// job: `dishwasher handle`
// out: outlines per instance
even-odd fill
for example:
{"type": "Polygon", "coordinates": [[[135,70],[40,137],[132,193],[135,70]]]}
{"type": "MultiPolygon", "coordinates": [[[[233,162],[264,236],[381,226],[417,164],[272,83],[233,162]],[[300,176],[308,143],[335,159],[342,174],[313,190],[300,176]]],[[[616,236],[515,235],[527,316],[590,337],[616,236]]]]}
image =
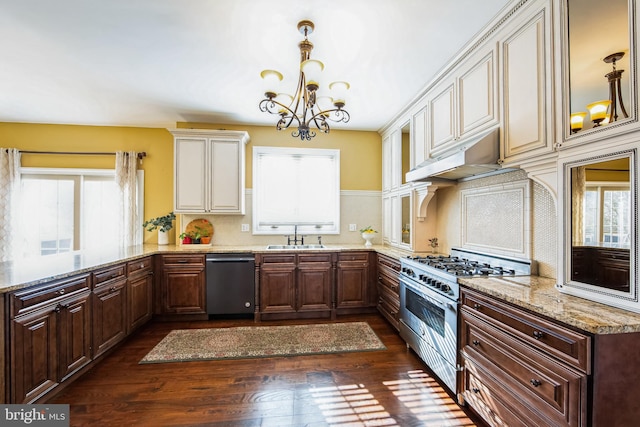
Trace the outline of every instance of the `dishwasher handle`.
{"type": "Polygon", "coordinates": [[[207,262],[217,263],[222,262],[252,262],[256,259],[253,257],[242,256],[234,257],[225,257],[207,256],[206,261],[207,262]]]}

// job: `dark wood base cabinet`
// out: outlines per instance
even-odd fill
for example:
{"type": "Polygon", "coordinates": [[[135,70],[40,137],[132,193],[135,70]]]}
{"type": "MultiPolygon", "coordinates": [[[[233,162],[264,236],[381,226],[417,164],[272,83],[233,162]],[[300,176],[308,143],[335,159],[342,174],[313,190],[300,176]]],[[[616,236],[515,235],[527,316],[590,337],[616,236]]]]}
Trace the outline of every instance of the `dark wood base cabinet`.
{"type": "Polygon", "coordinates": [[[124,263],[116,266],[94,272],[93,301],[93,358],[97,357],[124,339],[127,334],[127,288],[126,267],[124,263]]]}
{"type": "Polygon", "coordinates": [[[8,400],[13,403],[31,403],[36,401],[91,361],[91,276],[86,274],[70,278],[51,282],[44,285],[13,292],[8,295],[10,322],[9,328],[10,340],[9,394],[8,400]]]}
{"type": "Polygon", "coordinates": [[[338,315],[362,313],[375,311],[377,292],[372,272],[375,268],[374,260],[375,252],[367,251],[323,252],[298,252],[259,254],[255,257],[258,280],[257,289],[256,320],[296,319],[311,318],[334,318],[338,315]]]}
{"type": "Polygon", "coordinates": [[[6,371],[7,385],[3,401],[13,403],[31,403],[43,401],[55,394],[73,379],[79,376],[134,331],[152,317],[153,267],[153,255],[149,257],[96,270],[90,273],[75,276],[12,292],[5,294],[8,328],[8,355],[9,365],[6,371]]]}
{"type": "Polygon", "coordinates": [[[185,320],[188,314],[194,319],[206,319],[206,294],[205,255],[190,255],[174,254],[160,256],[158,266],[160,279],[158,301],[156,312],[161,319],[174,320],[180,319],[185,320]]]}
{"type": "Polygon", "coordinates": [[[595,335],[576,330],[481,293],[464,288],[462,292],[460,316],[460,354],[462,371],[459,401],[466,404],[492,426],[584,426],[603,427],[635,425],[640,417],[640,407],[637,403],[640,385],[632,355],[640,353],[640,333],[595,335]]]}
{"type": "Polygon", "coordinates": [[[350,314],[365,313],[374,311],[377,304],[377,291],[374,273],[375,269],[375,253],[367,251],[359,252],[347,252],[338,253],[336,288],[336,314],[340,315],[345,314],[350,314]]]}
{"type": "Polygon", "coordinates": [[[275,254],[257,255],[256,264],[259,271],[259,304],[256,308],[256,320],[308,318],[326,318],[332,316],[332,278],[334,266],[332,253],[283,254],[275,254]]]}
{"type": "Polygon", "coordinates": [[[399,285],[399,280],[400,264],[397,260],[382,254],[377,254],[377,279],[378,301],[377,307],[379,312],[393,325],[395,329],[399,331],[399,310],[400,306],[399,285]]]}

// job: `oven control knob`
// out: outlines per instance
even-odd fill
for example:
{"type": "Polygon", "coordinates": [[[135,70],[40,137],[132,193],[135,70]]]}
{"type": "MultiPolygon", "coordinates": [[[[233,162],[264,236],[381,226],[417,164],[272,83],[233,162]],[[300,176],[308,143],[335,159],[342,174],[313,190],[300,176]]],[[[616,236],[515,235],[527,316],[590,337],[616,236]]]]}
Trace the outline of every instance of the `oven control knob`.
{"type": "Polygon", "coordinates": [[[433,284],[436,288],[440,288],[441,286],[441,282],[435,280],[434,279],[433,284]]]}
{"type": "Polygon", "coordinates": [[[426,277],[424,274],[420,274],[419,276],[419,280],[424,281],[425,281],[426,277]]]}
{"type": "Polygon", "coordinates": [[[450,288],[451,289],[448,285],[444,284],[442,284],[441,289],[444,292],[449,292],[450,288]]]}

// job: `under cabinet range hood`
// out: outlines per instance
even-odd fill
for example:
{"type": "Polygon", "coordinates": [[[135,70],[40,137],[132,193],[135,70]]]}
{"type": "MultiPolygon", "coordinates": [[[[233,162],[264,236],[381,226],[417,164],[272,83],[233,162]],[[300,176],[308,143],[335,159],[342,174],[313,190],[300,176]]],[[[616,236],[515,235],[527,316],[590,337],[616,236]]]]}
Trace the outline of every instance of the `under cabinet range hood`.
{"type": "MultiPolygon", "coordinates": [[[[499,128],[493,128],[469,139],[455,151],[436,158],[424,161],[406,174],[406,181],[424,181],[434,178],[450,180],[457,180],[494,172],[503,168],[498,164],[499,154],[499,128]]],[[[504,172],[512,169],[503,169],[504,172]]]]}

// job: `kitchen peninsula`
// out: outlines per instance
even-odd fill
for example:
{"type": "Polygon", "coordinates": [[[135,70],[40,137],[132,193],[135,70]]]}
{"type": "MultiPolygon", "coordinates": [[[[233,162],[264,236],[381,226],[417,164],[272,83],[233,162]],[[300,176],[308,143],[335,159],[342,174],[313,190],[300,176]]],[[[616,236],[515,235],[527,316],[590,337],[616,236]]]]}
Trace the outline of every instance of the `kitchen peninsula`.
{"type": "MultiPolygon", "coordinates": [[[[154,258],[172,254],[198,256],[208,252],[252,252],[257,255],[284,253],[267,249],[263,246],[223,246],[193,245],[171,246],[146,245],[95,254],[75,253],[57,256],[36,264],[8,263],[0,268],[0,283],[5,301],[2,321],[8,325],[9,335],[2,341],[5,348],[2,355],[6,359],[15,345],[25,345],[19,337],[25,335],[14,323],[16,317],[25,317],[32,322],[31,313],[48,310],[43,306],[49,304],[51,312],[55,313],[58,306],[63,307],[56,313],[65,312],[70,300],[79,299],[89,306],[90,294],[104,283],[107,288],[118,288],[112,284],[120,280],[127,281],[127,268],[120,275],[116,274],[121,266],[152,268],[154,258]],[[53,303],[44,302],[44,294],[51,293],[53,303]],[[29,296],[21,299],[23,305],[16,304],[16,296],[29,296]],[[69,291],[60,293],[61,288],[69,291]]],[[[520,315],[510,315],[505,318],[520,318],[541,319],[546,323],[545,332],[559,327],[585,340],[578,355],[583,371],[582,394],[587,392],[586,378],[593,378],[595,386],[612,386],[606,379],[616,377],[601,372],[618,371],[629,363],[620,364],[620,355],[615,350],[623,343],[628,350],[640,340],[636,338],[640,333],[640,315],[560,293],[555,289],[555,280],[532,276],[520,277],[479,278],[461,279],[464,294],[476,294],[496,306],[503,305],[509,310],[521,310],[520,315]]],[[[40,386],[42,382],[28,375],[24,377],[26,364],[12,365],[6,386],[9,393],[5,397],[4,402],[46,401],[59,382],[72,380],[101,359],[102,352],[94,358],[89,353],[78,365],[68,364],[69,372],[62,378],[52,379],[33,393],[16,386],[16,374],[40,386]],[[22,390],[22,398],[15,393],[22,390]]],[[[343,252],[369,252],[397,261],[409,253],[385,246],[365,248],[361,245],[337,245],[328,248],[316,250],[310,253],[343,252]]],[[[157,300],[159,273],[153,281],[153,299],[157,300]]],[[[523,334],[513,325],[507,325],[507,334],[523,334]]],[[[464,345],[464,332],[461,337],[463,356],[470,351],[464,345]]],[[[117,341],[104,348],[117,350],[117,341]]],[[[46,339],[47,335],[37,335],[39,329],[35,327],[36,338],[46,339]]],[[[128,327],[120,338],[136,330],[128,327]]],[[[94,326],[98,310],[93,309],[93,321],[94,326]]],[[[595,398],[599,398],[601,389],[596,387],[595,398]]],[[[379,277],[376,273],[371,275],[371,279],[379,277]]],[[[487,316],[480,311],[476,316],[487,316]]],[[[475,358],[466,358],[468,364],[475,358]]],[[[471,310],[478,311],[472,303],[471,310]]],[[[533,343],[545,342],[543,338],[533,343]]],[[[85,332],[91,336],[90,329],[85,332]]],[[[634,378],[631,374],[625,378],[634,378]]],[[[463,391],[468,394],[474,391],[463,391]]]]}

